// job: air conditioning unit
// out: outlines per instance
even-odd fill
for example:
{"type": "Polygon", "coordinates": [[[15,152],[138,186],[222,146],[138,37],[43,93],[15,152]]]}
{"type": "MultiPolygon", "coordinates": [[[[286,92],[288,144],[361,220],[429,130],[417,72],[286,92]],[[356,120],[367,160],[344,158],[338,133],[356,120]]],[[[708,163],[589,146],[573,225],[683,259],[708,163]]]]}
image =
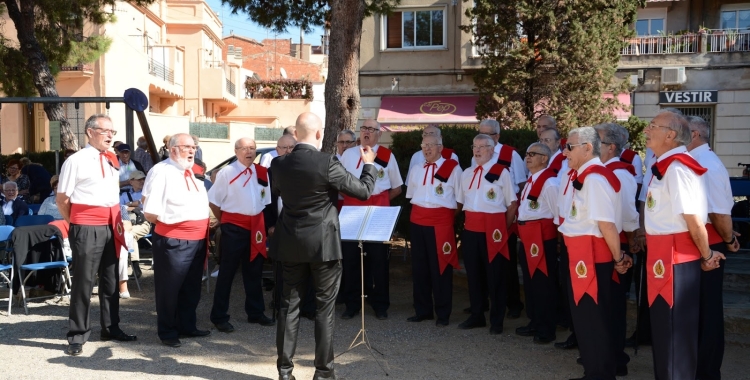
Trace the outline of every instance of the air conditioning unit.
{"type": "Polygon", "coordinates": [[[686,76],[685,67],[665,67],[661,69],[661,84],[668,85],[678,84],[682,84],[686,83],[686,76]]]}

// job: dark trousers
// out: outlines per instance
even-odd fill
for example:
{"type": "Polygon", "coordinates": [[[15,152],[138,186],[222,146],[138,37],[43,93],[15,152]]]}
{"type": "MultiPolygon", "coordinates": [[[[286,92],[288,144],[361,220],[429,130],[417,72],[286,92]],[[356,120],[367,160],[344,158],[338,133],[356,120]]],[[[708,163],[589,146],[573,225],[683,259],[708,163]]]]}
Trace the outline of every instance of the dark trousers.
{"type": "Polygon", "coordinates": [[[510,310],[520,310],[523,306],[520,296],[520,285],[518,273],[518,255],[516,247],[517,247],[518,238],[517,234],[512,234],[508,236],[509,258],[509,264],[506,268],[507,298],[507,308],[510,310]]]}
{"type": "Polygon", "coordinates": [[[612,272],[614,268],[614,262],[595,264],[596,278],[598,288],[597,303],[589,294],[584,294],[577,306],[573,297],[572,284],[568,284],[568,292],[573,320],[576,327],[575,331],[584,368],[585,377],[600,380],[614,380],[616,367],[615,360],[615,352],[611,335],[611,319],[612,307],[611,292],[612,272]]]}
{"type": "Polygon", "coordinates": [[[230,223],[222,223],[221,228],[221,234],[226,244],[221,244],[221,265],[216,284],[210,319],[212,323],[216,324],[230,321],[230,317],[228,313],[232,283],[238,267],[241,267],[245,296],[245,312],[249,318],[259,318],[265,310],[262,288],[262,273],[264,258],[260,253],[250,262],[250,239],[253,238],[250,231],[230,223]]]}
{"type": "MultiPolygon", "coordinates": [[[[612,340],[615,351],[617,368],[625,367],[629,363],[630,359],[629,355],[625,352],[626,331],[627,325],[626,319],[627,309],[627,294],[631,287],[633,276],[633,271],[632,269],[623,274],[616,273],[619,283],[611,279],[612,301],[612,340]]],[[[626,244],[621,244],[621,249],[628,253],[629,246],[626,244]]]]}
{"type": "Polygon", "coordinates": [[[569,259],[567,246],[564,244],[559,244],[559,266],[558,270],[559,278],[558,288],[559,290],[558,294],[559,298],[562,302],[559,303],[558,311],[560,312],[562,317],[567,323],[570,331],[574,333],[574,325],[570,306],[571,302],[568,289],[571,285],[571,282],[569,268],[569,259]]]}
{"type": "Polygon", "coordinates": [[[282,263],[283,292],[281,306],[277,326],[276,340],[278,357],[277,362],[277,368],[280,376],[291,374],[294,367],[293,360],[296,349],[299,326],[300,296],[306,294],[310,277],[315,291],[317,310],[315,320],[315,379],[322,378],[330,378],[334,376],[333,362],[334,358],[333,351],[334,314],[335,300],[338,294],[342,268],[340,260],[323,262],[309,263],[294,263],[286,262],[282,263]]]}
{"type": "Polygon", "coordinates": [[[91,226],[70,224],[69,239],[73,256],[72,274],[74,278],[70,296],[68,342],[80,344],[87,342],[91,332],[90,315],[91,297],[96,276],[99,275],[99,287],[98,291],[100,306],[100,322],[102,329],[114,334],[120,331],[119,326],[118,260],[115,251],[113,231],[110,226],[91,226]]]}
{"type": "Polygon", "coordinates": [[[645,263],[646,261],[647,251],[643,250],[636,255],[635,262],[633,269],[633,280],[635,281],[636,297],[636,302],[638,306],[636,325],[636,336],[638,343],[643,342],[651,342],[651,323],[648,302],[648,288],[647,284],[645,263]]]}
{"type": "Polygon", "coordinates": [[[189,333],[197,330],[196,309],[200,301],[202,277],[206,255],[205,240],[186,240],[166,237],[153,233],[153,251],[155,298],[157,317],[157,332],[160,340],[177,339],[181,333],[189,333]]]}
{"type": "Polygon", "coordinates": [[[694,379],[696,374],[698,350],[700,293],[701,268],[699,260],[675,265],[673,273],[674,302],[671,308],[661,296],[657,296],[650,308],[654,370],[656,380],[663,380],[694,379]]]}
{"type": "MultiPolygon", "coordinates": [[[[368,302],[376,312],[387,311],[390,305],[389,294],[389,259],[386,245],[374,243],[364,243],[363,247],[366,254],[364,258],[364,284],[368,302]]],[[[343,262],[343,292],[347,310],[354,311],[361,310],[361,270],[360,266],[361,252],[357,242],[342,242],[343,262]]]]}
{"type": "Polygon", "coordinates": [[[415,311],[417,316],[433,317],[433,307],[439,321],[448,323],[452,308],[452,298],[453,266],[447,266],[442,274],[440,273],[434,228],[410,223],[410,231],[412,254],[413,294],[415,311]]]}
{"type": "Polygon", "coordinates": [[[464,230],[462,234],[462,252],[467,275],[471,313],[472,317],[483,321],[485,320],[483,303],[487,300],[483,296],[481,279],[482,275],[486,278],[490,305],[490,326],[502,330],[506,306],[506,299],[507,295],[505,273],[509,262],[502,254],[498,253],[492,262],[489,262],[485,233],[464,230]]]}
{"type": "MultiPolygon", "coordinates": [[[[719,268],[709,271],[701,271],[700,292],[699,341],[697,371],[697,380],[721,380],[721,368],[724,352],[724,330],[723,293],[724,262],[721,262],[719,268]]],[[[728,250],[724,243],[718,243],[709,248],[726,254],[728,250]]]]}
{"type": "Polygon", "coordinates": [[[523,276],[526,306],[526,312],[530,319],[530,325],[537,330],[536,336],[545,339],[554,339],[556,335],[558,290],[558,265],[557,238],[543,241],[545,256],[545,261],[547,268],[547,275],[536,269],[533,278],[531,276],[523,242],[518,252],[518,257],[521,264],[523,276]]]}

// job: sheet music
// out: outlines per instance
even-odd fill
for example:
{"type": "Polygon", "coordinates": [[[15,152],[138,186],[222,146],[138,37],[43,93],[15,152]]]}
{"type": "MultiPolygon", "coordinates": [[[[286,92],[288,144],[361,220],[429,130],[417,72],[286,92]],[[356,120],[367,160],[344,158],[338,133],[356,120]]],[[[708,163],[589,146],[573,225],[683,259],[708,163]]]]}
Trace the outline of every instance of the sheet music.
{"type": "Polygon", "coordinates": [[[390,240],[395,225],[400,211],[400,207],[370,206],[371,210],[359,240],[365,241],[382,242],[386,242],[390,240]]]}
{"type": "Polygon", "coordinates": [[[341,231],[341,240],[348,240],[357,241],[359,236],[360,231],[368,211],[368,207],[364,206],[343,206],[339,214],[339,220],[341,231]]]}

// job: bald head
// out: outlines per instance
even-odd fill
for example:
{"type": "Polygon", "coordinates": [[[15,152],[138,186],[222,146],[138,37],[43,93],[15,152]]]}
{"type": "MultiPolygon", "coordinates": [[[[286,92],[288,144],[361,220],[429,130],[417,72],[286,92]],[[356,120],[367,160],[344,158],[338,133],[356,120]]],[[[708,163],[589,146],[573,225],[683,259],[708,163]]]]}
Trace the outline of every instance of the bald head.
{"type": "Polygon", "coordinates": [[[321,119],[316,115],[309,112],[301,113],[296,121],[294,134],[298,142],[312,144],[319,147],[319,143],[322,139],[322,135],[323,125],[321,119]]]}

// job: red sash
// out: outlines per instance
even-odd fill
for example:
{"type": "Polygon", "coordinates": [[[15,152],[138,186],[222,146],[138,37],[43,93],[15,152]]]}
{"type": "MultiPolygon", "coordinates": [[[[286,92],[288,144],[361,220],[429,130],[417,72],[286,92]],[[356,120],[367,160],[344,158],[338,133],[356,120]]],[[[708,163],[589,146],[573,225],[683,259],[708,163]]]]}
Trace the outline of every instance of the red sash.
{"type": "Polygon", "coordinates": [[[634,158],[637,154],[638,153],[630,149],[626,149],[622,151],[620,158],[621,161],[631,165],[633,164],[634,158]]]}
{"type": "Polygon", "coordinates": [[[619,180],[616,176],[611,170],[604,166],[596,165],[591,165],[585,169],[582,173],[578,174],[576,179],[573,182],[573,187],[577,190],[581,190],[585,179],[588,175],[593,173],[601,175],[605,177],[605,178],[613,188],[615,192],[619,192],[621,185],[619,180]]]}
{"type": "Polygon", "coordinates": [[[445,159],[452,159],[452,155],[454,152],[454,150],[449,148],[446,148],[444,147],[441,152],[441,156],[445,159]]]}
{"type": "Polygon", "coordinates": [[[567,140],[569,139],[565,138],[561,138],[560,144],[560,148],[563,152],[566,148],[567,140]]]}
{"type": "Polygon", "coordinates": [[[68,238],[70,224],[64,220],[55,220],[47,224],[57,227],[60,231],[63,238],[63,239],[68,238]]]}
{"type": "Polygon", "coordinates": [[[370,196],[367,200],[363,201],[360,200],[342,193],[341,194],[343,197],[343,206],[390,206],[389,190],[386,190],[378,194],[374,194],[370,196]]]}
{"type": "Polygon", "coordinates": [[[124,235],[124,229],[121,217],[120,205],[118,204],[110,207],[94,206],[72,203],[70,213],[70,224],[94,226],[111,226],[113,231],[116,255],[119,259],[121,248],[126,246],[124,235]]]}
{"type": "Polygon", "coordinates": [[[544,241],[556,238],[557,234],[557,230],[552,219],[538,219],[540,220],[522,221],[518,223],[518,231],[520,239],[522,240],[526,255],[529,273],[532,279],[537,268],[548,277],[548,269],[546,263],[544,245],[544,241]]]}
{"type": "Polygon", "coordinates": [[[543,171],[539,176],[533,183],[526,197],[526,199],[536,202],[542,191],[543,187],[547,180],[551,178],[556,177],[556,172],[553,168],[548,168],[543,170],[543,171]]]}
{"type": "Polygon", "coordinates": [[[696,175],[701,176],[708,170],[701,166],[693,157],[686,153],[679,153],[668,157],[661,161],[654,163],[651,169],[653,174],[658,180],[662,179],[671,163],[676,160],[678,161],[693,171],[696,175]]]}
{"type": "Polygon", "coordinates": [[[649,306],[651,306],[658,295],[661,295],[671,308],[674,303],[674,288],[673,265],[699,260],[701,258],[700,252],[694,243],[688,231],[666,235],[653,235],[647,234],[647,238],[648,252],[646,266],[648,295],[649,306]]]}
{"type": "Polygon", "coordinates": [[[708,235],[708,241],[709,245],[719,244],[724,242],[723,238],[719,235],[712,223],[706,223],[706,225],[705,225],[708,235]]]}
{"type": "Polygon", "coordinates": [[[555,174],[560,173],[558,172],[562,169],[562,165],[563,161],[567,158],[561,153],[555,157],[555,159],[549,164],[548,168],[553,170],[555,174]]]}
{"type": "Polygon", "coordinates": [[[453,226],[455,210],[443,207],[437,208],[426,208],[416,205],[412,205],[412,209],[410,217],[410,221],[415,224],[423,226],[429,226],[433,227],[435,231],[435,235],[440,274],[442,274],[449,264],[458,270],[459,266],[455,240],[455,232],[453,226]]]}
{"type": "Polygon", "coordinates": [[[172,238],[186,240],[199,240],[207,238],[208,234],[208,218],[200,220],[193,220],[181,222],[173,224],[157,223],[154,231],[160,235],[172,238]]]}
{"type": "Polygon", "coordinates": [[[458,162],[452,159],[446,159],[437,171],[433,177],[444,183],[447,182],[455,167],[458,166],[458,162]]]}
{"type": "Polygon", "coordinates": [[[493,164],[490,168],[488,172],[484,177],[488,182],[493,183],[498,180],[501,175],[503,170],[508,170],[510,174],[510,172],[509,168],[500,164],[493,164]]]}
{"type": "Polygon", "coordinates": [[[492,263],[499,251],[506,259],[510,260],[507,243],[509,234],[507,230],[505,213],[488,213],[465,211],[465,229],[474,232],[484,233],[487,246],[488,258],[488,262],[492,263]]]}
{"type": "Polygon", "coordinates": [[[223,211],[221,214],[221,223],[227,223],[235,225],[251,232],[250,247],[250,261],[252,261],[260,254],[267,259],[266,236],[264,218],[262,213],[252,216],[242,214],[223,211]]]}
{"type": "Polygon", "coordinates": [[[574,300],[577,306],[584,294],[588,294],[593,298],[594,302],[598,304],[598,285],[596,279],[595,263],[604,263],[612,261],[612,256],[609,248],[604,239],[590,235],[584,235],[582,236],[572,237],[564,236],[565,243],[568,248],[570,277],[573,291],[574,300]]]}
{"type": "Polygon", "coordinates": [[[505,167],[510,169],[512,162],[513,154],[516,149],[508,145],[503,144],[500,149],[498,157],[497,163],[505,167]]]}
{"type": "Polygon", "coordinates": [[[388,166],[391,155],[391,150],[381,145],[378,148],[374,162],[376,163],[384,168],[388,166]]]}
{"type": "Polygon", "coordinates": [[[622,161],[614,161],[610,163],[605,166],[613,171],[621,169],[624,170],[628,171],[631,175],[635,176],[637,174],[633,165],[622,161]]]}

